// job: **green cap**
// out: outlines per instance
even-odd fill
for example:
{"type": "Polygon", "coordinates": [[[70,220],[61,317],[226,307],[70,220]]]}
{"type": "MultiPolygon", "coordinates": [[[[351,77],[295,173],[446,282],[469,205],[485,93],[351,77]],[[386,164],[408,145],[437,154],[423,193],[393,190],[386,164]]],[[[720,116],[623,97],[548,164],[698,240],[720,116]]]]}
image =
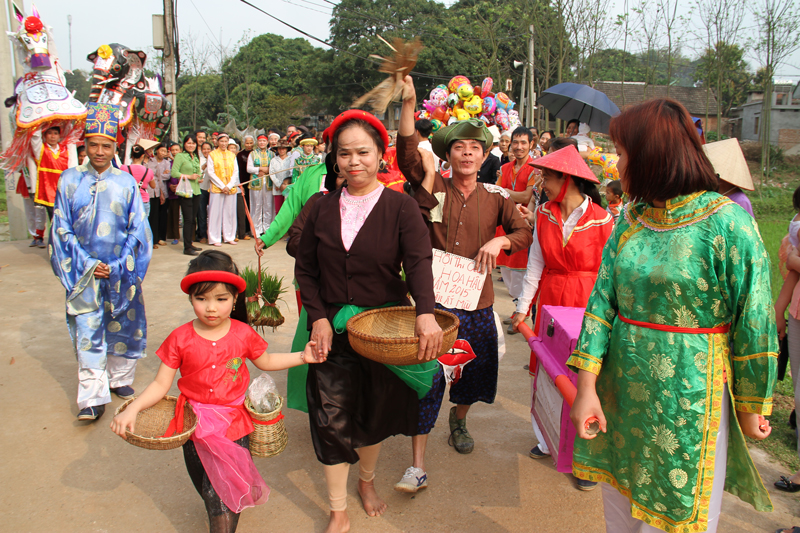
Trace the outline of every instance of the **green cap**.
{"type": "Polygon", "coordinates": [[[433,136],[431,143],[433,151],[441,160],[447,160],[446,156],[448,147],[453,141],[460,140],[474,140],[484,143],[485,151],[489,151],[492,147],[493,141],[493,136],[484,122],[477,118],[470,118],[438,130],[433,136]]]}

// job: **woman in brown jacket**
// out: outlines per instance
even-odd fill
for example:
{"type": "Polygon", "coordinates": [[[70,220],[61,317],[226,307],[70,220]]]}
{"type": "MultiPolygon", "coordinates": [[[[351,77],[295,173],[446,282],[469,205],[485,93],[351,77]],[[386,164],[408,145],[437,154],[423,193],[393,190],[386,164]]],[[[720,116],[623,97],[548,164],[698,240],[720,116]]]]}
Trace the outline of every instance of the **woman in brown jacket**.
{"type": "Polygon", "coordinates": [[[382,124],[371,114],[358,110],[350,110],[338,116],[324,133],[324,140],[330,140],[336,163],[334,170],[347,180],[347,186],[320,198],[313,206],[304,227],[296,260],[295,274],[308,315],[308,326],[319,351],[327,356],[327,363],[309,366],[306,387],[312,439],[318,459],[324,466],[330,499],[331,515],[327,532],[348,531],[349,523],[346,508],[346,485],[350,464],[360,463],[358,489],[365,511],[371,516],[380,516],[387,507],[374,490],[373,479],[381,442],[387,437],[398,434],[413,435],[417,432],[418,400],[417,393],[385,366],[358,355],[350,346],[344,327],[334,332],[331,324],[341,324],[343,317],[364,308],[384,306],[393,302],[408,306],[407,294],[411,293],[416,305],[416,332],[420,339],[419,360],[428,362],[439,352],[443,334],[435,320],[431,242],[417,203],[412,198],[383,187],[376,176],[389,140],[382,124]],[[400,277],[401,263],[406,275],[405,281],[400,277]]]}

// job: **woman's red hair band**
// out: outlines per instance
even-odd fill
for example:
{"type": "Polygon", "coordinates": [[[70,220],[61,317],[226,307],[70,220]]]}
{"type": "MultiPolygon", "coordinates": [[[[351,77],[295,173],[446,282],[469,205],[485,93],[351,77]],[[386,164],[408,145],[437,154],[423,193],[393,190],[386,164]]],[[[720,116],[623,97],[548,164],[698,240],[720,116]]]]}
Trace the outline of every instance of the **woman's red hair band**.
{"type": "Polygon", "coordinates": [[[207,270],[209,271],[202,271],[186,275],[181,282],[181,288],[184,293],[188,294],[192,285],[203,282],[210,282],[225,283],[234,285],[239,293],[244,293],[246,289],[246,282],[240,275],[225,271],[207,270]]]}

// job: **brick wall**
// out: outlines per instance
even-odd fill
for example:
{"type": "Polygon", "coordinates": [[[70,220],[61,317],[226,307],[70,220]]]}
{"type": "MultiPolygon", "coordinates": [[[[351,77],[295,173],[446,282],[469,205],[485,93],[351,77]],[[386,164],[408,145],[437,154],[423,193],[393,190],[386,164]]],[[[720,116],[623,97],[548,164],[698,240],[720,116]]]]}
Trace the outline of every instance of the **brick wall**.
{"type": "Polygon", "coordinates": [[[778,146],[784,150],[788,150],[800,144],[800,129],[780,129],[779,131],[778,146]]]}

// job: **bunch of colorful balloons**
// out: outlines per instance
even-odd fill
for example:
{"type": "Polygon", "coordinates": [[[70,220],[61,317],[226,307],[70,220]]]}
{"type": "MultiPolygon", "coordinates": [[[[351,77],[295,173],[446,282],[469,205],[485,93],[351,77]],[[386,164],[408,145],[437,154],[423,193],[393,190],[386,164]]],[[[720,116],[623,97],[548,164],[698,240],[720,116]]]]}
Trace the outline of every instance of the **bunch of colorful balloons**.
{"type": "Polygon", "coordinates": [[[493,82],[492,78],[488,77],[484,79],[480,87],[472,85],[470,81],[466,76],[459,75],[452,78],[447,85],[442,84],[434,88],[431,92],[428,99],[423,101],[423,109],[417,113],[417,118],[426,118],[431,120],[435,131],[446,125],[459,121],[471,118],[479,118],[488,125],[497,125],[501,132],[518,127],[521,123],[518,112],[514,110],[515,103],[504,92],[492,93],[493,82]]]}

